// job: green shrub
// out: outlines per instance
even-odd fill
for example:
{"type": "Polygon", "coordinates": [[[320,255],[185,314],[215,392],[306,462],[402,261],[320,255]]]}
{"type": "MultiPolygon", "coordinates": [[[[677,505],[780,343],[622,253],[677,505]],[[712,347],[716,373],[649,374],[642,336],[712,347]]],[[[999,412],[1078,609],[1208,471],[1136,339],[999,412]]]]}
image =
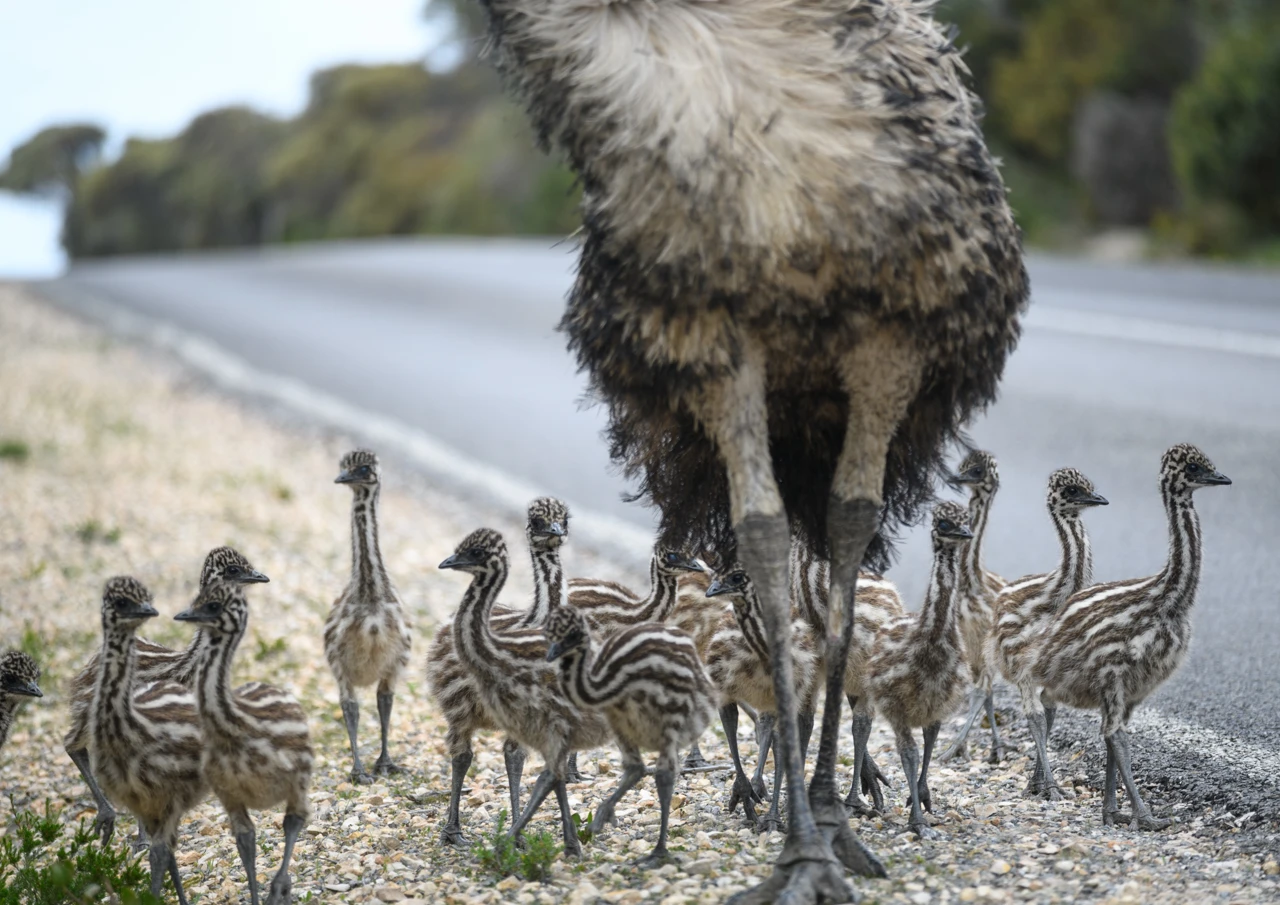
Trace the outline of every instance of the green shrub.
{"type": "Polygon", "coordinates": [[[562,850],[552,833],[545,831],[525,833],[523,837],[524,850],[506,831],[507,811],[503,810],[499,815],[495,828],[487,840],[482,839],[474,844],[472,851],[482,867],[500,879],[517,874],[527,880],[544,882],[549,878],[550,868],[562,850]]]}
{"type": "Polygon", "coordinates": [[[14,831],[0,838],[0,905],[88,905],[92,903],[115,901],[125,905],[161,905],[161,901],[150,894],[150,873],[131,853],[127,841],[113,847],[100,845],[92,831],[83,821],[67,839],[67,828],[60,819],[60,814],[47,800],[44,815],[13,806],[14,831]]]}
{"type": "Polygon", "coordinates": [[[1178,178],[1187,194],[1205,205],[1235,208],[1257,227],[1266,230],[1280,230],[1280,16],[1232,27],[1214,43],[1198,75],[1177,94],[1170,126],[1171,150],[1178,178]]]}

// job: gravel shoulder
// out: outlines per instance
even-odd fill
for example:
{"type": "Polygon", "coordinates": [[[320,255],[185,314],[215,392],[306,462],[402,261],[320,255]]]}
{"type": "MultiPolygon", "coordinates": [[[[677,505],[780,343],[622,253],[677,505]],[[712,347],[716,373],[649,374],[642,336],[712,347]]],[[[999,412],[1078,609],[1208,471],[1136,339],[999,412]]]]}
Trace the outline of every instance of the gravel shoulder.
{"type": "MultiPolygon", "coordinates": [[[[184,607],[194,594],[200,562],[209,547],[232,543],[272,580],[251,592],[255,617],[237,661],[237,681],[266,680],[295,692],[309,713],[317,758],[312,798],[316,814],[295,855],[294,901],[351,902],[538,903],[718,903],[766,873],[782,842],[779,834],[758,836],[725,811],[729,772],[688,774],[679,783],[672,823],[675,863],[645,872],[628,865],[651,848],[659,820],[653,786],[646,781],[622,803],[618,826],[590,843],[580,864],[557,861],[546,884],[484,873],[475,857],[438,842],[449,786],[443,722],[427,697],[421,666],[433,628],[456,607],[464,582],[434,567],[470,529],[488,523],[518,547],[522,524],[510,514],[486,510],[385,461],[382,512],[384,557],[416,624],[414,668],[398,694],[393,720],[393,753],[409,772],[364,788],[347,784],[348,753],[334,686],[321,650],[322,623],[349,570],[348,492],[332,483],[339,457],[357,441],[276,418],[214,392],[160,354],[120,342],[16,288],[0,285],[0,438],[10,453],[0,457],[0,647],[16,646],[24,637],[39,651],[46,697],[25,707],[0,758],[0,789],[22,807],[57,802],[69,821],[93,816],[88,793],[62,748],[67,680],[98,643],[98,596],[105,577],[130,572],[148,584],[166,616],[184,607]]],[[[1207,807],[1180,804],[1151,789],[1156,812],[1177,817],[1173,829],[1153,836],[1103,828],[1089,739],[1055,761],[1074,798],[1052,805],[1021,798],[1030,745],[1012,709],[1001,708],[1013,752],[1001,766],[975,762],[934,767],[931,780],[939,838],[922,844],[907,833],[900,769],[889,732],[877,726],[870,747],[894,783],[887,816],[855,822],[858,832],[890,865],[890,880],[856,883],[864,902],[1273,902],[1280,899],[1275,837],[1249,834],[1207,807]]],[[[211,799],[185,819],[178,854],[193,903],[247,902],[239,862],[220,807],[211,799]]],[[[507,800],[499,739],[480,737],[464,803],[464,824],[475,837],[491,828],[507,800]]],[[[600,750],[581,755],[582,772],[597,779],[570,787],[574,810],[586,816],[607,793],[621,766],[616,751],[600,750]]],[[[590,550],[579,536],[565,553],[570,574],[641,580],[590,550]]],[[[258,817],[261,877],[268,879],[280,857],[280,814],[262,812],[258,817]]],[[[185,645],[189,631],[161,617],[147,634],[164,643],[185,645]]],[[[376,723],[371,693],[362,712],[362,749],[375,753],[376,723]]],[[[531,593],[527,564],[519,563],[505,598],[517,602],[531,593]]],[[[708,759],[728,763],[727,749],[718,728],[702,740],[708,759]]],[[[743,753],[754,764],[750,720],[742,720],[743,753]]],[[[535,824],[554,830],[554,808],[547,808],[535,824]]],[[[0,825],[9,825],[8,800],[0,804],[0,825]]]]}

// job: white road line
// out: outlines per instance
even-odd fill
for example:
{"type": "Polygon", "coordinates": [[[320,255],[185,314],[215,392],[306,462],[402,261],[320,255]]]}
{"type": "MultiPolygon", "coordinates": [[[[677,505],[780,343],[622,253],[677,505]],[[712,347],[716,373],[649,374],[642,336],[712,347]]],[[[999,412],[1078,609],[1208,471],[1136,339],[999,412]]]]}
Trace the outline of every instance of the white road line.
{"type": "Polygon", "coordinates": [[[1179,324],[1134,317],[1081,311],[1033,303],[1025,320],[1026,328],[1077,335],[1228,353],[1280,359],[1280,335],[1267,334],[1179,324]]]}
{"type": "MultiPolygon", "coordinates": [[[[371,413],[311,387],[297,379],[263,371],[216,344],[182,328],[119,307],[80,290],[45,289],[44,293],[106,325],[112,332],[139,338],[166,350],[222,388],[279,403],[335,429],[356,436],[374,446],[397,453],[443,481],[513,513],[523,513],[529,501],[544,494],[545,490],[483,462],[391,417],[371,413]]],[[[622,557],[630,565],[647,564],[653,546],[653,533],[616,517],[593,511],[567,500],[576,529],[591,548],[622,557]]]]}

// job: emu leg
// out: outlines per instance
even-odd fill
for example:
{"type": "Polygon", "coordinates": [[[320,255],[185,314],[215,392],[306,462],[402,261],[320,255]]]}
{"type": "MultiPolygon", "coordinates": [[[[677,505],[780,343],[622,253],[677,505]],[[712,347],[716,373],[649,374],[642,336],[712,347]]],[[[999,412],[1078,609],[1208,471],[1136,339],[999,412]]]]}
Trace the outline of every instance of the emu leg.
{"type": "Polygon", "coordinates": [[[285,838],[284,850],[281,864],[271,883],[266,905],[288,905],[291,896],[292,884],[289,868],[298,836],[304,825],[304,820],[299,814],[286,813],[283,823],[285,838]]]}
{"type": "MultiPolygon", "coordinates": [[[[756,831],[761,833],[781,831],[784,826],[780,811],[780,803],[783,780],[783,763],[782,758],[775,755],[773,785],[769,808],[765,815],[756,822],[756,831]]],[[[765,759],[762,757],[759,763],[762,767],[765,759]]]]}
{"type": "Polygon", "coordinates": [[[1045,800],[1054,801],[1061,800],[1063,796],[1054,781],[1048,758],[1047,741],[1048,731],[1047,720],[1041,697],[1030,688],[1020,687],[1023,708],[1036,748],[1033,775],[1023,793],[1028,797],[1039,797],[1045,800]]]}
{"type": "Polygon", "coordinates": [[[67,753],[80,772],[93,797],[97,811],[97,815],[93,823],[93,831],[98,834],[104,844],[110,841],[113,834],[116,820],[116,812],[101,790],[91,772],[89,754],[86,747],[85,748],[67,749],[67,753]]]}
{"type": "Polygon", "coordinates": [[[589,780],[578,770],[577,759],[578,752],[574,751],[569,753],[567,761],[565,780],[566,783],[575,783],[586,782],[589,780]]]}
{"type": "MultiPolygon", "coordinates": [[[[441,835],[445,844],[465,848],[471,843],[463,833],[460,824],[460,798],[466,775],[472,761],[473,754],[469,739],[463,749],[451,758],[451,795],[447,818],[441,835]]],[[[518,811],[512,811],[513,815],[518,815],[518,811]]]]}
{"type": "Polygon", "coordinates": [[[692,745],[688,754],[683,761],[683,768],[689,770],[702,768],[710,765],[701,752],[697,740],[692,745]]]}
{"type": "Polygon", "coordinates": [[[175,890],[179,905],[188,905],[188,901],[183,887],[175,854],[171,848],[168,853],[168,871],[175,890]]]}
{"type": "Polygon", "coordinates": [[[150,892],[159,901],[162,895],[165,874],[171,872],[177,894],[181,905],[187,905],[186,898],[180,882],[172,852],[166,843],[158,839],[153,839],[149,852],[150,874],[150,892]]]}
{"type": "Polygon", "coordinates": [[[552,789],[559,781],[555,776],[554,771],[547,766],[539,775],[531,794],[530,799],[524,810],[516,819],[512,825],[510,832],[511,838],[516,839],[534,815],[552,789]]]}
{"type": "Polygon", "coordinates": [[[359,706],[357,701],[353,699],[342,699],[340,703],[345,725],[347,730],[353,759],[353,766],[350,776],[351,782],[359,784],[371,784],[374,780],[372,776],[366,772],[359,759],[357,738],[358,734],[359,706]]]}
{"type": "Polygon", "coordinates": [[[675,771],[667,767],[659,766],[654,775],[659,797],[661,816],[659,839],[653,851],[635,864],[640,867],[657,867],[667,862],[670,857],[666,846],[671,802],[675,780],[675,771]]]}
{"type": "Polygon", "coordinates": [[[577,830],[572,819],[572,812],[569,800],[565,780],[556,778],[553,785],[559,807],[564,841],[564,853],[566,858],[581,858],[582,854],[581,844],[577,834],[577,830]]]}
{"type": "Polygon", "coordinates": [[[988,690],[984,697],[984,707],[991,728],[992,746],[988,758],[988,763],[994,765],[999,764],[1003,759],[1004,753],[994,709],[994,698],[993,691],[988,690]]]}
{"type": "Polygon", "coordinates": [[[968,747],[967,740],[972,728],[981,712],[984,701],[984,695],[982,689],[975,685],[970,691],[970,708],[962,728],[955,738],[939,757],[941,762],[948,762],[954,759],[968,759],[968,747]]]}
{"type": "Polygon", "coordinates": [[[828,532],[832,553],[830,598],[825,646],[827,670],[824,714],[817,757],[809,795],[819,825],[837,857],[846,868],[862,876],[883,877],[887,875],[884,865],[856,836],[849,824],[843,800],[839,797],[835,774],[846,668],[853,637],[854,607],[858,567],[879,523],[879,508],[867,500],[843,501],[834,498],[829,505],[828,532]]]}
{"type": "Polygon", "coordinates": [[[607,823],[616,822],[614,813],[616,806],[629,791],[643,779],[645,770],[638,751],[629,752],[624,764],[624,771],[618,786],[598,808],[590,826],[590,831],[593,836],[599,833],[607,823]]]}
{"type": "Polygon", "coordinates": [[[844,802],[845,807],[854,813],[863,816],[875,816],[884,810],[884,800],[877,781],[873,780],[871,786],[872,804],[868,806],[860,791],[865,764],[871,758],[867,748],[873,721],[869,715],[855,711],[852,718],[852,728],[854,744],[854,768],[853,779],[850,791],[844,802]]]}
{"type": "Polygon", "coordinates": [[[919,778],[916,785],[921,805],[926,812],[933,813],[931,795],[927,782],[927,777],[933,750],[941,727],[940,723],[936,722],[924,728],[923,733],[924,745],[919,778]]]}
{"type": "Polygon", "coordinates": [[[898,748],[903,770],[906,777],[910,802],[909,829],[920,839],[936,837],[936,832],[929,827],[924,818],[920,803],[921,799],[919,791],[920,767],[919,753],[909,727],[895,728],[898,748]]]}
{"type": "Polygon", "coordinates": [[[1116,800],[1117,782],[1117,766],[1112,737],[1108,736],[1104,740],[1107,755],[1104,782],[1103,812],[1102,817],[1104,826],[1112,826],[1117,824],[1130,822],[1130,817],[1120,811],[1116,800]]]}
{"type": "Polygon", "coordinates": [[[242,810],[228,815],[240,857],[248,879],[251,905],[259,905],[259,894],[255,863],[256,862],[255,827],[247,812],[242,810]]]}
{"type": "Polygon", "coordinates": [[[518,742],[511,739],[504,740],[503,750],[504,762],[508,780],[512,819],[520,814],[520,795],[523,770],[526,758],[525,752],[518,742]]]}
{"type": "Polygon", "coordinates": [[[388,740],[390,720],[394,697],[393,691],[380,689],[377,693],[377,706],[380,724],[381,744],[380,755],[374,765],[374,774],[379,775],[386,775],[397,774],[405,772],[403,768],[393,762],[388,752],[388,740]]]}
{"type": "Polygon", "coordinates": [[[720,716],[735,769],[735,779],[728,805],[728,812],[732,814],[741,802],[744,814],[753,825],[757,822],[755,805],[762,802],[744,771],[739,754],[737,733],[738,721],[738,709],[736,704],[730,703],[720,708],[720,716]]]}
{"type": "Polygon", "coordinates": [[[1118,771],[1131,803],[1133,812],[1130,828],[1134,830],[1157,831],[1165,829],[1173,823],[1169,818],[1155,818],[1149,807],[1142,799],[1133,776],[1131,765],[1131,751],[1127,731],[1119,729],[1111,737],[1111,743],[1118,771]]]}
{"type": "MultiPolygon", "coordinates": [[[[774,741],[774,727],[776,720],[775,715],[771,713],[761,714],[755,725],[758,747],[758,756],[755,774],[752,780],[752,786],[759,799],[763,801],[767,793],[763,780],[763,776],[769,751],[774,741]]],[[[778,759],[775,755],[775,775],[777,772],[778,759]]]]}

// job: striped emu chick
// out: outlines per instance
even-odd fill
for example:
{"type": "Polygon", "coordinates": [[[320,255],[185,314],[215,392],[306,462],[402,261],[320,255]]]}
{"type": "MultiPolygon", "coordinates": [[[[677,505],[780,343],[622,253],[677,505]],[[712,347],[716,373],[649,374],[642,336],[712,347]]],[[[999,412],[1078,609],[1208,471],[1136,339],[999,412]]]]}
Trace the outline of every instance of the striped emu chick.
{"type": "MultiPolygon", "coordinates": [[[[852,637],[846,662],[843,689],[851,710],[851,725],[855,746],[854,780],[844,802],[846,808],[864,816],[884,811],[884,800],[880,786],[889,782],[867,751],[873,719],[867,690],[868,664],[876,638],[891,621],[902,616],[905,612],[901,596],[893,582],[875,572],[858,571],[852,637]],[[869,806],[859,792],[873,796],[869,806]]],[[[793,539],[789,569],[793,606],[802,611],[819,638],[824,635],[827,623],[830,581],[830,563],[797,539],[793,539]]],[[[824,655],[822,673],[827,672],[824,655]]]]}
{"type": "Polygon", "coordinates": [[[580,857],[581,849],[572,819],[565,780],[568,752],[602,745],[609,737],[607,724],[599,713],[577,709],[561,689],[556,667],[546,661],[548,644],[542,629],[515,629],[505,632],[495,631],[490,622],[493,606],[509,574],[509,555],[500,533],[481,528],[466,537],[439,568],[462,570],[472,576],[454,621],[456,651],[465,668],[472,674],[481,700],[499,729],[525,747],[538,751],[544,757],[544,768],[533,789],[528,805],[512,824],[511,835],[517,837],[553,788],[560,807],[566,855],[580,857]]]}
{"type": "Polygon", "coordinates": [[[379,546],[378,505],[380,490],[380,472],[377,456],[368,450],[354,450],[342,458],[336,483],[348,484],[353,492],[352,515],[352,569],[349,583],[334,604],[324,626],[325,655],[338,686],[340,705],[349,738],[353,761],[351,780],[356,783],[371,784],[374,778],[362,768],[357,745],[359,713],[356,689],[375,684],[381,736],[381,751],[372,771],[379,776],[401,772],[388,753],[388,738],[395,686],[408,661],[412,642],[411,628],[392,582],[384,566],[379,546]]]}
{"type": "Polygon", "coordinates": [[[1154,817],[1140,795],[1133,776],[1127,727],[1133,710],[1180,667],[1188,652],[1192,631],[1190,614],[1196,598],[1202,558],[1201,528],[1192,497],[1198,489],[1231,483],[1197,447],[1182,443],[1166,450],[1161,462],[1160,489],[1169,524],[1170,550],[1166,566],[1154,576],[1095,585],[1072,594],[1046,633],[1031,671],[1034,680],[1043,686],[1046,698],[1074,707],[1101,711],[1101,731],[1107,750],[1103,811],[1104,825],[1128,821],[1133,829],[1160,830],[1171,821],[1154,817]],[[1131,817],[1121,814],[1116,804],[1117,771],[1124,784],[1133,809],[1131,817]]]}
{"type": "MultiPolygon", "coordinates": [[[[777,712],[777,704],[770,657],[772,641],[765,629],[761,604],[753,583],[743,568],[732,567],[713,581],[706,592],[709,597],[727,597],[733,603],[733,616],[725,619],[711,641],[706,660],[707,670],[717,690],[720,716],[735,768],[735,778],[728,806],[730,814],[741,804],[748,819],[761,832],[783,827],[779,807],[781,787],[781,766],[776,767],[774,787],[769,810],[763,818],[757,818],[755,806],[762,799],[759,792],[745,774],[738,749],[738,704],[747,704],[762,714],[777,712]]],[[[801,613],[792,612],[788,642],[791,654],[794,691],[799,706],[801,747],[805,749],[813,725],[814,695],[820,682],[821,639],[801,613]]],[[[775,758],[775,765],[781,764],[782,758],[775,758]]]]}
{"type": "Polygon", "coordinates": [[[0,749],[2,749],[9,735],[17,711],[28,698],[44,696],[38,684],[41,673],[34,659],[21,651],[9,650],[0,656],[0,749]]]}
{"type": "MultiPolygon", "coordinates": [[[[731,615],[731,605],[722,600],[706,597],[706,591],[712,579],[709,570],[691,572],[682,577],[678,586],[676,603],[666,622],[692,637],[699,653],[699,658],[705,663],[711,641],[724,619],[731,615]]],[[[710,767],[709,763],[702,754],[697,740],[695,740],[683,762],[683,769],[696,769],[710,767]]],[[[749,710],[750,717],[758,723],[758,714],[753,710],[749,710]]]]}
{"type": "MultiPolygon", "coordinates": [[[[97,809],[94,828],[105,842],[113,834],[116,817],[114,808],[102,793],[92,774],[89,761],[89,724],[100,656],[99,650],[72,680],[69,695],[70,727],[63,740],[65,750],[78,769],[93,795],[97,809]]],[[[191,687],[196,664],[202,655],[206,638],[203,632],[197,631],[187,648],[176,651],[142,638],[135,638],[134,645],[137,652],[136,679],[138,686],[153,681],[170,681],[191,687]]],[[[269,577],[254,568],[242,554],[229,546],[218,546],[206,554],[198,583],[202,589],[218,579],[247,584],[269,582],[269,577]]],[[[138,845],[146,845],[145,832],[139,827],[138,845]]]]}
{"type": "Polygon", "coordinates": [[[996,460],[989,452],[974,450],[967,456],[951,479],[952,483],[967,486],[970,494],[968,508],[969,526],[973,535],[961,564],[961,575],[957,598],[960,627],[972,683],[969,711],[960,732],[940,757],[942,761],[967,757],[967,738],[984,707],[990,725],[992,741],[988,762],[995,765],[1001,761],[1003,752],[994,710],[994,666],[988,658],[988,643],[993,628],[997,596],[1007,583],[1004,578],[985,569],[982,555],[984,538],[992,501],[1000,486],[996,460]]]}
{"type": "Polygon", "coordinates": [[[910,796],[910,828],[920,839],[934,834],[924,820],[922,809],[933,811],[927,780],[928,768],[941,723],[957,707],[964,688],[964,654],[958,626],[956,599],[964,543],[971,539],[965,508],[953,502],[942,502],[933,509],[931,537],[933,556],[930,584],[920,612],[903,615],[887,624],[876,640],[867,668],[872,711],[882,713],[894,732],[910,796]],[[919,760],[912,729],[923,728],[923,758],[919,760]]]}
{"type": "Polygon", "coordinates": [[[131,812],[150,838],[151,894],[160,896],[165,870],[169,871],[180,905],[187,905],[174,853],[181,816],[203,800],[209,790],[200,765],[204,744],[194,695],[184,684],[168,681],[138,683],[138,651],[134,636],[140,624],[157,615],[150,592],[132,577],[113,577],[105,583],[101,612],[104,640],[98,659],[98,672],[89,720],[90,767],[103,792],[131,812]]]}
{"type": "Polygon", "coordinates": [[[285,806],[283,825],[285,843],[281,866],[271,882],[266,905],[288,905],[292,883],[288,870],[297,838],[310,816],[308,793],[313,763],[307,717],[294,696],[272,685],[255,682],[231,689],[231,665],[248,623],[248,606],[242,586],[221,581],[203,589],[189,608],[174,617],[200,626],[209,637],[204,654],[197,666],[195,689],[203,735],[201,770],[225,809],[248,880],[252,905],[259,905],[254,824],[248,811],[271,808],[282,802],[285,806]]]}
{"type": "Polygon", "coordinates": [[[583,614],[570,607],[555,611],[547,622],[548,661],[559,660],[561,686],[570,701],[582,711],[599,711],[604,715],[622,754],[624,769],[619,785],[599,807],[589,829],[595,834],[614,819],[615,806],[643,778],[645,770],[641,752],[651,750],[658,753],[655,773],[661,816],[658,842],[651,854],[640,862],[643,867],[663,863],[669,858],[666,846],[671,801],[681,749],[698,739],[708,724],[715,709],[715,691],[698,655],[695,641],[683,631],[658,623],[643,623],[613,632],[602,645],[595,643],[583,614]]]}
{"type": "Polygon", "coordinates": [[[1086,508],[1107,504],[1107,500],[1096,493],[1091,481],[1073,467],[1055,470],[1049,477],[1047,503],[1049,514],[1061,544],[1061,558],[1057,568],[1050,572],[1025,576],[1006,585],[998,594],[996,602],[996,621],[988,641],[988,658],[1019,691],[1022,708],[1035,743],[1035,762],[1033,774],[1025,794],[1058,801],[1062,793],[1054,783],[1049,765],[1047,743],[1056,709],[1041,700],[1031,669],[1044,634],[1069,596],[1092,582],[1092,560],[1088,537],[1080,515],[1086,508]]]}
{"type": "MultiPolygon", "coordinates": [[[[451,759],[451,802],[441,836],[447,844],[466,847],[471,844],[461,830],[460,807],[463,783],[473,757],[472,739],[476,731],[498,729],[498,724],[486,706],[471,672],[463,664],[454,645],[453,625],[442,625],[437,632],[427,655],[426,673],[429,690],[443,713],[447,727],[446,743],[451,759]]],[[[534,584],[534,604],[526,610],[494,605],[491,623],[494,631],[500,634],[515,630],[540,627],[551,611],[560,607],[565,596],[564,577],[559,550],[569,533],[569,511],[564,503],[553,498],[539,498],[531,502],[527,510],[526,537],[532,561],[534,584]]],[[[513,819],[520,814],[520,790],[525,755],[518,742],[508,737],[503,748],[513,819]]]]}

